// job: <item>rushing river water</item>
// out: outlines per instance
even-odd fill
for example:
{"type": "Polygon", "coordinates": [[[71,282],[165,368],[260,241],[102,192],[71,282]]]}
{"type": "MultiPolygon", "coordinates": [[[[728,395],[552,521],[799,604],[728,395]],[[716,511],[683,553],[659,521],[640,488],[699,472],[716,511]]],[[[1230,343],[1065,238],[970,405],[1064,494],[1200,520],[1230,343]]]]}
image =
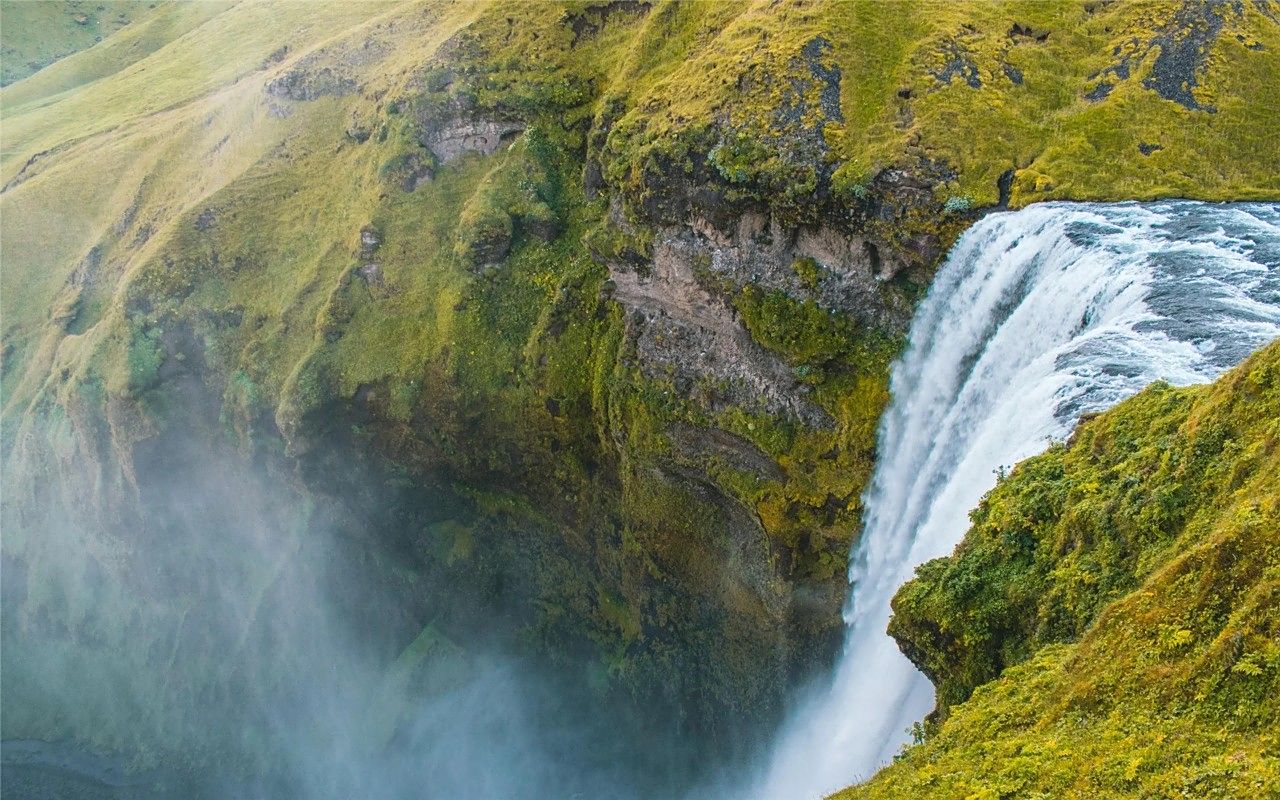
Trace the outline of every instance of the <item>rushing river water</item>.
{"type": "Polygon", "coordinates": [[[885,634],[892,596],[922,562],[949,553],[967,530],[969,512],[995,483],[998,470],[1045,449],[1052,440],[1064,438],[1082,414],[1108,408],[1158,378],[1179,385],[1208,382],[1280,333],[1280,206],[1265,204],[1212,205],[1193,202],[1110,204],[1048,203],[986,217],[962,236],[941,269],[911,328],[908,348],[892,372],[892,402],[881,422],[878,463],[866,497],[865,531],[852,556],[845,648],[832,680],[803,703],[784,730],[762,783],[747,795],[770,800],[805,800],[869,777],[904,745],[909,727],[933,707],[932,687],[885,634]]]}

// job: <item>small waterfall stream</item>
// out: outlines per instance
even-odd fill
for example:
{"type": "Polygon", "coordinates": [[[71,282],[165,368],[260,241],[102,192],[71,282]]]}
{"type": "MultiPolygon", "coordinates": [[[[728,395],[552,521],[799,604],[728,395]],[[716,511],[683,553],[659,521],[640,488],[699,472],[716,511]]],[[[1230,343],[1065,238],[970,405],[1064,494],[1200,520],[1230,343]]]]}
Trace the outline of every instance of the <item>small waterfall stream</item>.
{"type": "Polygon", "coordinates": [[[766,775],[749,797],[783,800],[814,798],[870,776],[906,742],[908,728],[933,707],[932,687],[885,634],[892,596],[922,562],[949,553],[966,532],[969,512],[995,483],[996,473],[1067,435],[1082,413],[1108,408],[1158,378],[1179,385],[1208,382],[1280,333],[1280,206],[1267,204],[1215,205],[1180,201],[1145,204],[1048,203],[985,217],[958,240],[914,320],[907,349],[892,371],[892,402],[881,422],[879,463],[866,494],[865,529],[852,557],[845,648],[831,683],[803,702],[782,733],[766,775]]]}

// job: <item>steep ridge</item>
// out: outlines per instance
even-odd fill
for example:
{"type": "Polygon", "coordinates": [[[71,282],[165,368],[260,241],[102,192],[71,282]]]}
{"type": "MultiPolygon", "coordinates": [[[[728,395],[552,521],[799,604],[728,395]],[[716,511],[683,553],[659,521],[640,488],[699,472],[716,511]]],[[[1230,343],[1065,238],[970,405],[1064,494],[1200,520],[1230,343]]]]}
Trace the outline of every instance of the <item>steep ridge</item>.
{"type": "Polygon", "coordinates": [[[1163,383],[1080,425],[1070,440],[1020,464],[987,496],[972,516],[973,526],[953,556],[928,562],[895,598],[891,631],[906,652],[939,685],[939,714],[921,731],[925,739],[869,783],[836,796],[841,798],[1010,796],[1111,797],[1153,796],[1272,797],[1280,783],[1276,735],[1280,683],[1279,614],[1280,448],[1280,343],[1273,343],[1211,386],[1178,389],[1163,383]]]}
{"type": "MultiPolygon", "coordinates": [[[[58,496],[110,529],[110,548],[85,550],[109,573],[152,544],[139,539],[138,500],[209,451],[177,447],[193,432],[218,455],[260,465],[354,540],[394,551],[381,573],[400,605],[387,650],[406,651],[440,604],[466,605],[441,635],[460,643],[485,619],[597,692],[723,752],[743,753],[778,716],[789,686],[836,655],[850,544],[858,531],[892,359],[942,252],[987,207],[1059,198],[1268,198],[1278,191],[1268,160],[1277,110],[1260,92],[1280,53],[1275,3],[902,6],[873,3],[244,3],[163,5],[100,42],[0,90],[6,128],[0,166],[3,433],[7,495],[36,506],[58,496]],[[1162,45],[1205,29],[1170,73],[1162,45]]],[[[37,525],[8,502],[6,524],[37,525]]],[[[66,610],[31,597],[33,617],[66,610]]]]}

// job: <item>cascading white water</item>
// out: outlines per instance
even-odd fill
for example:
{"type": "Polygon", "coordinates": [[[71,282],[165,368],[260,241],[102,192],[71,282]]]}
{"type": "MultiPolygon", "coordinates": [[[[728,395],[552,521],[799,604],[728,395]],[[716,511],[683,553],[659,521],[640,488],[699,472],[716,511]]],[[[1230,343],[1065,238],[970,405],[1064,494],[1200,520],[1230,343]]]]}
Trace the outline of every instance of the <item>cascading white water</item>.
{"type": "Polygon", "coordinates": [[[764,780],[748,795],[759,800],[806,800],[869,777],[903,745],[909,726],[932,709],[932,686],[902,655],[886,631],[892,596],[922,562],[949,553],[967,530],[969,512],[996,482],[996,471],[1036,453],[1068,433],[1082,413],[1107,408],[1158,378],[1178,385],[1209,381],[1280,332],[1280,206],[1267,204],[1212,205],[1184,201],[1147,204],[1048,203],[985,217],[958,241],[916,316],[906,351],[893,370],[891,406],[880,423],[880,460],[865,498],[865,529],[852,558],[845,648],[832,682],[805,702],[784,729],[764,780]]]}

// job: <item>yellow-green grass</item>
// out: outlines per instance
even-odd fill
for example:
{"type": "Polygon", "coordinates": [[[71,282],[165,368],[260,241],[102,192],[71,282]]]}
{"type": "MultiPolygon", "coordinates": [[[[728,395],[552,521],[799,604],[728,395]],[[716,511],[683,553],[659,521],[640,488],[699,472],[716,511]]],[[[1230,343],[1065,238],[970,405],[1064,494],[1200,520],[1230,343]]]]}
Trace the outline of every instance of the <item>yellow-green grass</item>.
{"type": "MultiPolygon", "coordinates": [[[[750,705],[786,679],[760,665],[788,648],[779,631],[809,625],[810,642],[836,629],[845,566],[899,333],[859,326],[808,301],[749,288],[727,297],[748,332],[792,367],[832,422],[816,428],[751,407],[710,409],[640,369],[627,349],[624,311],[607,299],[608,267],[592,259],[582,238],[607,234],[608,198],[587,199],[582,179],[587,160],[599,158],[611,193],[636,202],[707,173],[709,151],[734,134],[713,165],[761,205],[817,206],[806,172],[830,171],[839,203],[854,203],[880,169],[936,160],[957,174],[908,220],[922,229],[960,228],[937,211],[950,196],[977,206],[996,201],[996,177],[1016,166],[1011,202],[1067,197],[1117,199],[1180,195],[1217,199],[1276,196],[1275,109],[1261,90],[1278,73],[1276,28],[1253,4],[1229,20],[1210,57],[1201,95],[1218,113],[1188,111],[1140,86],[1146,61],[1102,102],[1085,100],[1089,74],[1112,63],[1111,47],[1131,35],[1146,41],[1167,22],[1174,4],[961,4],[656,2],[646,13],[582,2],[162,4],[112,35],[0,91],[4,122],[0,161],[0,299],[4,433],[46,434],[69,453],[87,415],[111,416],[105,433],[120,459],[167,414],[166,343],[191,330],[204,388],[223,401],[221,421],[250,448],[269,419],[302,454],[306,437],[365,397],[376,421],[351,432],[414,479],[443,471],[459,484],[468,510],[439,531],[448,559],[479,564],[510,545],[505,533],[523,529],[557,555],[542,562],[534,637],[550,646],[587,637],[599,650],[599,674],[663,687],[690,636],[717,681],[705,702],[750,705]],[[391,168],[426,154],[416,113],[447,123],[460,107],[465,118],[517,120],[529,130],[511,147],[438,165],[430,182],[407,192],[391,168]],[[821,163],[794,163],[775,114],[793,77],[812,78],[804,48],[823,36],[819,67],[841,69],[840,122],[817,114],[822,86],[804,82],[805,126],[823,125],[821,163]],[[678,452],[669,433],[675,423],[722,427],[775,459],[783,474],[751,475],[717,457],[678,452]],[[351,79],[356,88],[302,102],[267,92],[268,84],[296,70],[315,75],[327,68],[351,79]],[[960,37],[972,51],[984,88],[936,82],[942,42],[960,37]],[[476,227],[504,217],[514,218],[511,253],[492,270],[473,263],[476,227]],[[749,546],[735,551],[723,501],[679,476],[698,473],[744,509],[749,546]],[[789,617],[795,584],[822,596],[809,620],[789,617]],[[752,585],[727,566],[737,557],[767,567],[767,577],[752,585]],[[546,243],[522,228],[551,214],[561,233],[546,243]],[[1043,44],[1008,38],[1013,22],[1051,32],[1043,44]],[[359,232],[370,226],[381,238],[375,254],[360,255],[359,232]],[[1003,82],[1002,58],[1024,71],[1024,85],[1003,82]],[[711,631],[690,597],[720,614],[711,631]],[[1136,146],[1157,136],[1164,149],[1143,157],[1136,146]]],[[[645,249],[654,221],[638,218],[625,246],[645,249]]]]}
{"type": "Polygon", "coordinates": [[[117,0],[4,0],[0,8],[0,87],[24,78],[79,51],[89,48],[136,22],[149,19],[158,6],[169,3],[124,2],[117,0]]]}
{"type": "Polygon", "coordinates": [[[1280,37],[1274,4],[1226,13],[1224,29],[1209,50],[1195,95],[1218,112],[1192,111],[1142,86],[1160,49],[1142,50],[1130,74],[1101,102],[1085,98],[1101,71],[1117,63],[1116,49],[1129,50],[1131,41],[1150,42],[1173,21],[1180,2],[1141,1],[1109,4],[1021,2],[995,3],[696,3],[654,11],[650,27],[666,24],[667,51],[688,45],[686,67],[664,71],[633,69],[618,90],[629,94],[629,109],[613,133],[616,178],[640,193],[645,162],[655,153],[678,153],[682,136],[712,122],[764,138],[778,125],[771,114],[789,88],[785,77],[807,77],[810,69],[797,57],[805,43],[819,35],[831,42],[830,63],[841,70],[841,121],[826,120],[824,130],[841,187],[854,188],[908,157],[939,159],[957,172],[956,181],[944,189],[979,206],[997,201],[997,179],[1006,169],[1018,170],[1010,202],[1016,206],[1044,199],[1096,199],[1192,196],[1216,199],[1275,198],[1279,190],[1272,132],[1280,120],[1275,104],[1254,89],[1276,83],[1280,37]],[[970,57],[982,86],[974,89],[958,76],[945,85],[934,76],[945,64],[944,43],[957,42],[970,57]],[[1022,72],[1022,83],[1016,86],[1004,71],[1006,64],[1022,72]],[[1048,37],[1010,35],[1015,24],[1048,37]],[[1144,157],[1138,144],[1160,144],[1164,148],[1144,157]]]}
{"type": "Polygon", "coordinates": [[[927,563],[896,598],[894,629],[942,686],[943,722],[926,727],[927,738],[865,785],[836,795],[841,799],[906,797],[1273,797],[1280,782],[1277,730],[1280,713],[1280,349],[1276,342],[1211,386],[1178,390],[1159,385],[1080,427],[1070,443],[1023,463],[993,490],[973,516],[974,526],[953,557],[927,563]]]}

